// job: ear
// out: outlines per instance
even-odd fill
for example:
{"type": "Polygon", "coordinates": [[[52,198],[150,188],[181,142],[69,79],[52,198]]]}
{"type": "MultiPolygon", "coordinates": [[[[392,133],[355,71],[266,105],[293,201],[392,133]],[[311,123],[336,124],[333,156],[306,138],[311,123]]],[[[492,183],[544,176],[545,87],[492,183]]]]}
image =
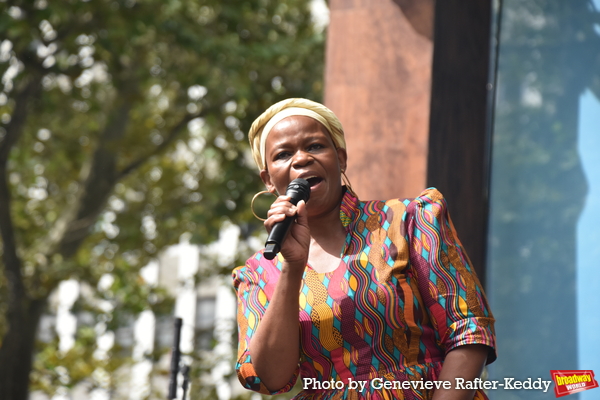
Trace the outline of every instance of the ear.
{"type": "Polygon", "coordinates": [[[260,177],[269,192],[273,193],[277,193],[275,187],[272,183],[270,175],[266,169],[264,169],[260,171],[260,177]]]}
{"type": "Polygon", "coordinates": [[[336,149],[340,168],[341,171],[345,171],[347,168],[347,154],[346,149],[340,147],[336,149]]]}

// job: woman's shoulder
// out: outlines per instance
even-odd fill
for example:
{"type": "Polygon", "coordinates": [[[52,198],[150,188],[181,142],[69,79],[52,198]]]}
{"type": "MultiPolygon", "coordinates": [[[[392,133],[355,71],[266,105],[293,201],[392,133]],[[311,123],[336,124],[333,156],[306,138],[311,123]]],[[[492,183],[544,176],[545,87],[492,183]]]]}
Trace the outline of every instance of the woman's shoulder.
{"type": "Polygon", "coordinates": [[[413,201],[422,202],[432,202],[430,201],[436,202],[443,201],[445,202],[443,194],[436,188],[434,187],[429,187],[421,192],[413,201]]]}
{"type": "Polygon", "coordinates": [[[411,198],[396,198],[385,200],[375,200],[359,201],[359,208],[368,213],[373,213],[379,211],[386,211],[387,209],[391,209],[395,211],[403,211],[410,212],[417,208],[428,207],[426,206],[434,204],[445,209],[447,207],[445,198],[441,192],[436,187],[429,187],[421,192],[417,197],[411,198]]]}
{"type": "Polygon", "coordinates": [[[232,275],[234,282],[234,286],[237,288],[242,282],[250,280],[253,281],[259,278],[260,272],[260,260],[265,257],[262,254],[262,250],[255,253],[250,257],[246,260],[245,264],[237,267],[232,271],[232,275]]]}
{"type": "Polygon", "coordinates": [[[273,260],[269,260],[263,255],[264,249],[261,249],[247,259],[244,265],[236,267],[232,272],[234,287],[238,288],[243,283],[255,283],[266,282],[271,277],[280,273],[280,255],[273,260]]]}
{"type": "Polygon", "coordinates": [[[410,215],[421,210],[427,210],[433,212],[434,214],[445,213],[447,209],[447,203],[442,193],[436,187],[429,187],[421,192],[418,196],[407,202],[407,211],[410,215]]]}
{"type": "Polygon", "coordinates": [[[381,201],[374,200],[365,203],[380,202],[380,210],[384,206],[395,209],[401,209],[410,214],[414,213],[416,209],[423,208],[427,208],[433,206],[445,208],[447,207],[445,197],[439,190],[434,187],[429,187],[421,192],[417,197],[403,198],[398,198],[381,201]]]}
{"type": "Polygon", "coordinates": [[[442,194],[435,187],[431,187],[424,190],[415,198],[396,198],[385,200],[358,200],[356,197],[346,194],[343,200],[341,210],[341,219],[345,226],[350,224],[362,232],[366,226],[370,232],[379,227],[388,230],[391,224],[411,220],[421,210],[428,209],[435,214],[446,212],[446,203],[442,194]]]}

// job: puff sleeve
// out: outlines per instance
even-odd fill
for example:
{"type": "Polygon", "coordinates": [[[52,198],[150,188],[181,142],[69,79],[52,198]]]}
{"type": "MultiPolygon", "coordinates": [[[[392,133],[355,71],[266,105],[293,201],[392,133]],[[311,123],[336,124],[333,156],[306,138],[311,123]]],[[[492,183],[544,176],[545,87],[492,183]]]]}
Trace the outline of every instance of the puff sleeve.
{"type": "Polygon", "coordinates": [[[407,231],[409,238],[410,256],[413,278],[417,280],[418,289],[436,332],[436,340],[446,353],[459,346],[470,344],[482,344],[490,347],[487,363],[492,363],[496,359],[495,346],[494,319],[489,307],[485,294],[473,268],[457,236],[448,212],[446,202],[441,193],[433,188],[426,190],[417,198],[410,203],[407,209],[407,231]]]}
{"type": "Polygon", "coordinates": [[[249,349],[252,337],[256,330],[267,308],[280,272],[278,268],[258,254],[247,261],[246,265],[235,269],[232,274],[234,287],[237,293],[237,315],[239,342],[238,347],[238,359],[236,365],[236,371],[241,384],[247,389],[269,395],[273,395],[290,391],[296,382],[299,372],[298,367],[286,386],[276,391],[270,391],[261,381],[254,369],[249,349]],[[266,263],[260,263],[261,257],[266,263]]]}

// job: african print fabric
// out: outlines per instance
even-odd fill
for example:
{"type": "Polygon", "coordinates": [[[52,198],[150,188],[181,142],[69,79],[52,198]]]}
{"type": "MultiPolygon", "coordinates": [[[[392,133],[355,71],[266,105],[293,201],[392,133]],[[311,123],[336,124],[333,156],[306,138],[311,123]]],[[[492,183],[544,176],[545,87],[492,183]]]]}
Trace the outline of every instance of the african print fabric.
{"type": "MultiPolygon", "coordinates": [[[[392,381],[437,381],[446,352],[462,345],[479,344],[490,346],[488,364],[495,359],[494,320],[481,286],[456,234],[443,197],[436,189],[429,188],[414,200],[367,201],[360,202],[346,191],[341,206],[341,220],[347,231],[346,245],[339,267],[330,273],[317,273],[307,265],[299,296],[300,359],[298,369],[286,386],[275,392],[270,392],[262,383],[254,370],[249,350],[252,336],[267,308],[281,271],[282,257],[269,261],[259,252],[249,259],[245,266],[236,268],[233,273],[234,283],[238,296],[239,349],[236,369],[241,383],[248,389],[267,394],[275,394],[290,391],[299,376],[323,381],[372,381],[377,378],[392,381]]],[[[416,387],[410,388],[382,389],[368,383],[363,391],[351,389],[346,383],[342,389],[311,389],[302,391],[295,399],[303,400],[348,399],[431,399],[433,391],[416,387]]],[[[488,399],[482,391],[477,391],[475,399],[488,399]]]]}

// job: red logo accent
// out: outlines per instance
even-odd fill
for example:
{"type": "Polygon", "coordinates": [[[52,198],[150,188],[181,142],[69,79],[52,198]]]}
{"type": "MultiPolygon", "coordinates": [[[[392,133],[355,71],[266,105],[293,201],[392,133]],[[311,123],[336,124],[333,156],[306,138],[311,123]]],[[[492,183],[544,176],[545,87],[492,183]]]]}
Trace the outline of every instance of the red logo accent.
{"type": "Polygon", "coordinates": [[[557,398],[590,389],[599,387],[598,383],[594,378],[594,372],[591,370],[551,370],[551,375],[555,385],[555,394],[557,398]]]}

